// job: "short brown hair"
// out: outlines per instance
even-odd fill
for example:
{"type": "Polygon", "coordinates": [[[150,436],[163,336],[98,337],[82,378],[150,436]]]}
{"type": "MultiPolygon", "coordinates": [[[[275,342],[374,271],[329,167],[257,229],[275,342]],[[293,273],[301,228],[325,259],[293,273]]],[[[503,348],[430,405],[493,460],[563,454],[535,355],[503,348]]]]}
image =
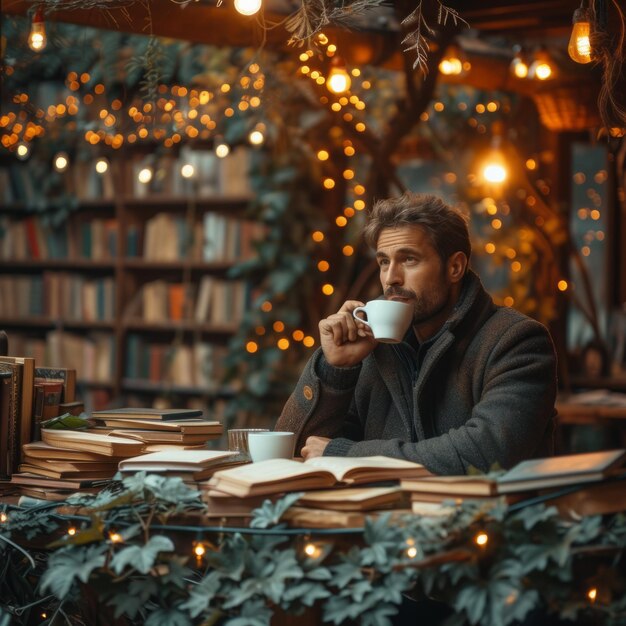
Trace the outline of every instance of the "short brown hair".
{"type": "Polygon", "coordinates": [[[400,196],[377,201],[368,217],[363,233],[366,243],[375,250],[382,229],[409,226],[420,226],[425,230],[444,264],[451,255],[458,251],[464,252],[469,261],[471,250],[467,218],[457,209],[445,203],[437,196],[426,194],[419,194],[407,191],[400,196]]]}

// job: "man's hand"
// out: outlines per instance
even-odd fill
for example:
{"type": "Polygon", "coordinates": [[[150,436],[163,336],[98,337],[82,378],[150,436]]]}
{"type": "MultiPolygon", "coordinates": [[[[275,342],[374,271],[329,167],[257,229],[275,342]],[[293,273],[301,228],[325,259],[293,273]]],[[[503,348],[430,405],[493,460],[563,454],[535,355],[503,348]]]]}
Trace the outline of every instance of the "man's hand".
{"type": "Polygon", "coordinates": [[[311,436],[306,439],[305,445],[301,451],[301,456],[305,459],[322,456],[326,447],[331,440],[328,438],[315,436],[311,436]]]}
{"type": "Polygon", "coordinates": [[[357,301],[346,301],[337,313],[329,316],[319,322],[320,340],[322,349],[327,362],[331,365],[338,367],[349,367],[358,364],[376,347],[377,343],[367,325],[355,319],[352,314],[353,310],[359,306],[364,306],[364,303],[357,301]]]}

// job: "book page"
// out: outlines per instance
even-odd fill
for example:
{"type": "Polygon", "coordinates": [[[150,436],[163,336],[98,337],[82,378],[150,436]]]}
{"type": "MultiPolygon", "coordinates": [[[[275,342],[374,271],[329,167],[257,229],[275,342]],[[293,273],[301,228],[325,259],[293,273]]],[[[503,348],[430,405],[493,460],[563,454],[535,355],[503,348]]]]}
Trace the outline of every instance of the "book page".
{"type": "Polygon", "coordinates": [[[227,470],[219,471],[214,474],[214,478],[219,485],[219,481],[232,482],[248,485],[253,485],[280,481],[312,474],[316,474],[320,472],[329,473],[323,469],[309,466],[305,463],[286,459],[273,459],[254,463],[227,470]]]}
{"type": "Polygon", "coordinates": [[[326,470],[332,473],[338,481],[342,481],[352,471],[357,471],[361,469],[374,469],[395,470],[415,469],[423,467],[419,464],[401,459],[381,456],[361,457],[328,457],[316,457],[306,460],[303,464],[326,470]]]}
{"type": "Polygon", "coordinates": [[[138,465],[158,467],[165,468],[170,467],[174,468],[182,465],[196,465],[201,467],[208,463],[227,459],[238,454],[238,452],[213,450],[193,450],[174,449],[170,450],[154,452],[133,457],[120,462],[120,469],[131,469],[138,465]]]}

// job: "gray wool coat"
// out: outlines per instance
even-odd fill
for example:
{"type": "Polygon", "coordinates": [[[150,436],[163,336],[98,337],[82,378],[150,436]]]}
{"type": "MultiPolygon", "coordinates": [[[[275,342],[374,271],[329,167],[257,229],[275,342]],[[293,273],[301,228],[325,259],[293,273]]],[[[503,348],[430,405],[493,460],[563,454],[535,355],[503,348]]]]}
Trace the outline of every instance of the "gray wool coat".
{"type": "Polygon", "coordinates": [[[553,452],[554,408],[557,387],[555,350],[547,329],[540,323],[510,308],[496,306],[476,275],[469,271],[457,306],[438,334],[417,352],[407,341],[400,344],[381,344],[358,366],[347,368],[333,367],[326,362],[320,348],[311,358],[276,424],[276,429],[296,432],[298,451],[308,436],[315,435],[332,438],[324,454],[334,456],[359,456],[382,455],[401,458],[424,464],[431,472],[443,475],[464,475],[471,466],[486,472],[495,462],[508,469],[525,458],[550,456],[553,452]]]}

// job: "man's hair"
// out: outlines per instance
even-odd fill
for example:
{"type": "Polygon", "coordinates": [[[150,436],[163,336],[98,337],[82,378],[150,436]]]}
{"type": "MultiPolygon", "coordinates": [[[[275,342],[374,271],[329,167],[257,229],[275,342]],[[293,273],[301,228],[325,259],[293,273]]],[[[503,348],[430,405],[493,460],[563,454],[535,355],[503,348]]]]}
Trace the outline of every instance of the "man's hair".
{"type": "Polygon", "coordinates": [[[461,251],[470,259],[471,249],[467,218],[457,209],[448,205],[435,195],[419,194],[407,191],[403,195],[377,201],[368,217],[363,233],[366,243],[375,250],[382,229],[410,226],[420,226],[425,230],[431,242],[437,251],[444,264],[454,252],[461,251]]]}

